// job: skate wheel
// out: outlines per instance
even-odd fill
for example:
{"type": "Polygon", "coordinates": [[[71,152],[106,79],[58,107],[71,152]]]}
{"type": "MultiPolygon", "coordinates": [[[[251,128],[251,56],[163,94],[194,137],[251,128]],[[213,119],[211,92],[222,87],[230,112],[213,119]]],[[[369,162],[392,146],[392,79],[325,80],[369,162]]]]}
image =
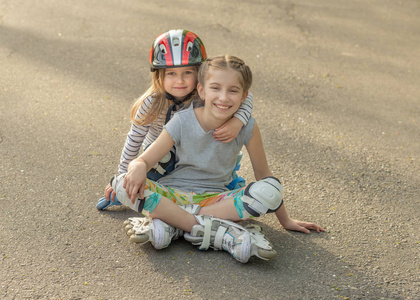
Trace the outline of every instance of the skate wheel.
{"type": "Polygon", "coordinates": [[[147,242],[149,239],[148,235],[133,235],[135,234],[131,235],[130,240],[131,241],[136,243],[140,243],[141,244],[147,242]]]}
{"type": "Polygon", "coordinates": [[[277,255],[277,254],[276,250],[272,249],[271,250],[263,249],[259,249],[258,252],[258,256],[262,258],[267,260],[275,258],[277,255]]]}
{"type": "Polygon", "coordinates": [[[262,227],[256,224],[249,224],[245,226],[246,229],[251,232],[253,231],[262,232],[262,227]]]}

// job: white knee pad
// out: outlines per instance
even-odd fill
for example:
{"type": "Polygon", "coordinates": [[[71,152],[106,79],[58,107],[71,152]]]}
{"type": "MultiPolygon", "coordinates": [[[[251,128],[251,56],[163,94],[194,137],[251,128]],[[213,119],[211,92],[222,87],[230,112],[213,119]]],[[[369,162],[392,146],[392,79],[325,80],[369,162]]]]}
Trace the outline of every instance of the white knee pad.
{"type": "Polygon", "coordinates": [[[281,192],[283,188],[280,182],[277,178],[273,177],[267,177],[263,179],[256,182],[251,183],[246,189],[242,198],[243,203],[245,208],[251,215],[255,217],[259,217],[260,215],[277,211],[281,206],[283,202],[281,192]]]}

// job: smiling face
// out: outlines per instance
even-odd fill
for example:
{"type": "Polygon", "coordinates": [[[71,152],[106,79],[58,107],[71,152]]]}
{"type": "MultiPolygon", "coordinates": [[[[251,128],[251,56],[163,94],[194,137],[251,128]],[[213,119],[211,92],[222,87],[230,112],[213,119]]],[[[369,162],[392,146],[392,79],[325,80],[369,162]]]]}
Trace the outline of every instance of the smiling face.
{"type": "Polygon", "coordinates": [[[247,91],[244,90],[240,80],[240,73],[231,69],[225,69],[213,68],[211,67],[208,72],[205,81],[204,86],[198,84],[198,90],[200,97],[204,100],[205,104],[204,110],[205,114],[219,120],[229,120],[237,110],[247,96],[247,91]]]}
{"type": "Polygon", "coordinates": [[[186,67],[174,68],[169,68],[165,69],[164,78],[163,83],[165,91],[174,96],[177,100],[181,101],[196,88],[197,82],[197,70],[195,66],[190,66],[186,67]]]}

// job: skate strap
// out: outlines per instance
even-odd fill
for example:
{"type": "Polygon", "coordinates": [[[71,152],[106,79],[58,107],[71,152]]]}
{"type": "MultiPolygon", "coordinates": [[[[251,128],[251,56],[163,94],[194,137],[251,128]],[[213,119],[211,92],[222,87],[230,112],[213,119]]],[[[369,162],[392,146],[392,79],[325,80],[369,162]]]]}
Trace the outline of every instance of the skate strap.
{"type": "Polygon", "coordinates": [[[204,228],[203,240],[201,246],[198,248],[201,250],[206,250],[209,248],[211,240],[211,233],[212,225],[212,221],[210,216],[203,216],[203,224],[202,224],[204,228]]]}
{"type": "Polygon", "coordinates": [[[255,200],[254,198],[250,197],[247,195],[243,195],[242,197],[243,201],[249,204],[253,210],[259,213],[260,214],[266,214],[269,209],[268,210],[267,206],[260,202],[255,200]]]}
{"type": "Polygon", "coordinates": [[[228,228],[222,224],[220,224],[216,232],[214,242],[214,248],[219,249],[219,250],[222,249],[222,244],[224,235],[226,232],[228,228]]]}
{"type": "Polygon", "coordinates": [[[201,208],[200,205],[194,204],[187,204],[183,206],[179,206],[183,209],[193,215],[198,215],[199,212],[201,208]]]}

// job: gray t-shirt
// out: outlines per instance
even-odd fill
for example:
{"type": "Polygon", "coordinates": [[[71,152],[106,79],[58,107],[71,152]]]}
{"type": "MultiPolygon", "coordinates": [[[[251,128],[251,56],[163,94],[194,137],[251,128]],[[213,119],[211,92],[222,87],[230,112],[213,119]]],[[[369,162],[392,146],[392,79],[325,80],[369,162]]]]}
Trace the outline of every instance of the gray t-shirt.
{"type": "Polygon", "coordinates": [[[223,143],[219,141],[215,141],[213,137],[213,131],[205,132],[199,123],[196,116],[192,105],[188,109],[176,113],[172,119],[165,126],[165,128],[175,142],[176,152],[176,165],[174,171],[163,177],[158,182],[166,186],[188,192],[194,192],[198,194],[202,194],[206,192],[223,192],[229,190],[225,187],[232,181],[232,172],[236,164],[237,157],[243,146],[248,144],[254,128],[255,119],[251,117],[246,126],[243,127],[236,138],[231,143],[223,143]]]}

